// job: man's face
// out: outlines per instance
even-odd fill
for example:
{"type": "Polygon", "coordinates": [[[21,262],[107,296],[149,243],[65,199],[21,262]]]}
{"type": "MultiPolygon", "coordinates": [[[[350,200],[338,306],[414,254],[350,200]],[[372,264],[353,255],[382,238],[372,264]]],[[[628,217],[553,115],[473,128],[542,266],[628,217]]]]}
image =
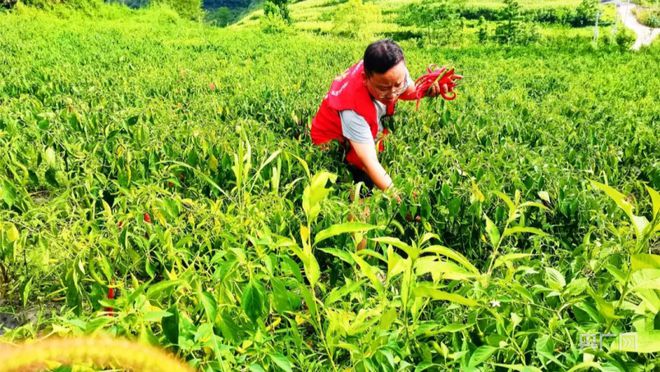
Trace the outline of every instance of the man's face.
{"type": "Polygon", "coordinates": [[[396,100],[408,87],[407,69],[403,60],[384,73],[374,73],[370,75],[365,74],[365,83],[370,94],[379,101],[385,104],[389,104],[396,100]]]}

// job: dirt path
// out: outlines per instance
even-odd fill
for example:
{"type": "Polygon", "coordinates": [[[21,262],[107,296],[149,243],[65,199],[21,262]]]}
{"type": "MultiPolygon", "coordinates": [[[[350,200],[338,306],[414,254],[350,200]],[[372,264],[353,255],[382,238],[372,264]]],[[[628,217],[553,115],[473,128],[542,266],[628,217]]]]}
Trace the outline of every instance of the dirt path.
{"type": "Polygon", "coordinates": [[[618,13],[621,18],[623,24],[637,35],[637,38],[631,49],[634,50],[639,50],[640,47],[646,45],[650,45],[655,38],[660,34],[660,28],[651,28],[643,25],[638,22],[632,11],[636,6],[634,3],[624,2],[617,0],[615,1],[609,1],[615,4],[618,13]]]}

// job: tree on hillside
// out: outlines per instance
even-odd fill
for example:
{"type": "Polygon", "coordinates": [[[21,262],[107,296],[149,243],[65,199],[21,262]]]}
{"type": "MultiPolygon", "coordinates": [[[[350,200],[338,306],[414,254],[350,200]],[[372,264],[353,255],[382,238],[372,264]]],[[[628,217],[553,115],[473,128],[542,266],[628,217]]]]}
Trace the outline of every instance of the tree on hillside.
{"type": "Polygon", "coordinates": [[[11,8],[16,4],[17,0],[0,0],[0,6],[7,8],[11,8]]]}
{"type": "Polygon", "coordinates": [[[249,7],[253,2],[252,0],[203,0],[203,5],[204,9],[216,9],[224,7],[231,9],[244,9],[249,7]]]}
{"type": "MultiPolygon", "coordinates": [[[[102,0],[22,0],[21,3],[25,5],[41,8],[49,9],[57,5],[65,5],[77,9],[86,9],[90,7],[95,7],[102,4],[102,0]]],[[[18,0],[0,0],[0,6],[11,8],[17,4],[18,0]]]]}
{"type": "Polygon", "coordinates": [[[267,17],[270,16],[280,16],[281,18],[289,23],[291,22],[291,19],[288,7],[288,0],[267,0],[264,4],[264,13],[267,17]]]}
{"type": "Polygon", "coordinates": [[[366,4],[361,0],[350,0],[338,7],[333,18],[334,24],[333,31],[342,35],[368,40],[373,34],[373,30],[370,29],[370,26],[379,22],[381,18],[381,12],[377,5],[373,3],[366,4]]]}
{"type": "Polygon", "coordinates": [[[505,6],[502,13],[503,17],[503,21],[498,25],[495,31],[495,40],[502,44],[527,44],[536,40],[539,38],[538,32],[532,23],[524,21],[521,11],[521,8],[517,1],[513,0],[504,0],[505,6]]]}
{"type": "Polygon", "coordinates": [[[150,3],[157,4],[165,4],[169,6],[178,13],[181,17],[191,19],[197,20],[201,18],[203,14],[202,0],[151,0],[150,3]]]}
{"type": "Polygon", "coordinates": [[[576,14],[573,20],[572,25],[576,27],[581,27],[590,25],[594,23],[596,15],[597,14],[599,5],[598,0],[583,0],[578,6],[576,10],[576,14]]]}
{"type": "Polygon", "coordinates": [[[206,17],[206,21],[211,24],[222,27],[226,26],[235,20],[238,12],[231,9],[223,6],[213,10],[208,10],[206,17]]]}
{"type": "Polygon", "coordinates": [[[504,22],[499,25],[496,30],[496,37],[500,43],[506,43],[504,44],[513,43],[515,40],[519,29],[519,25],[521,17],[520,10],[520,5],[514,0],[504,0],[505,7],[502,13],[504,22]]]}

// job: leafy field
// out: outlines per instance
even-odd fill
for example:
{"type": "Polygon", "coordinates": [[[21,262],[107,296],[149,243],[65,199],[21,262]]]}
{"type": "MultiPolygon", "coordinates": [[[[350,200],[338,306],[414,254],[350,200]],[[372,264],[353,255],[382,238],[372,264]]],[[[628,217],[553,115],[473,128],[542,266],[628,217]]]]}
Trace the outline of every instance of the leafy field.
{"type": "Polygon", "coordinates": [[[400,103],[382,161],[405,198],[400,205],[379,192],[362,202],[349,202],[352,185],[338,151],[322,152],[310,144],[308,126],[333,78],[361,57],[366,41],[294,30],[265,34],[260,27],[246,25],[220,29],[186,21],[165,7],[135,11],[105,5],[94,18],[78,12],[53,13],[24,7],[0,15],[0,312],[29,323],[4,330],[3,343],[54,335],[105,333],[137,339],[167,348],[200,370],[388,370],[587,370],[650,371],[657,369],[660,347],[659,284],[660,176],[658,43],[635,54],[605,40],[595,49],[588,30],[543,27],[552,36],[526,46],[479,43],[473,32],[446,39],[412,38],[401,41],[411,73],[418,77],[429,63],[455,66],[465,79],[454,102],[400,103]],[[613,335],[601,345],[585,345],[583,335],[613,335]],[[354,248],[364,234],[369,240],[367,249],[358,252],[354,248]],[[108,288],[118,288],[118,298],[107,300],[108,288]],[[349,223],[349,214],[361,215],[361,222],[349,223]],[[636,343],[624,342],[633,331],[636,343]]]}

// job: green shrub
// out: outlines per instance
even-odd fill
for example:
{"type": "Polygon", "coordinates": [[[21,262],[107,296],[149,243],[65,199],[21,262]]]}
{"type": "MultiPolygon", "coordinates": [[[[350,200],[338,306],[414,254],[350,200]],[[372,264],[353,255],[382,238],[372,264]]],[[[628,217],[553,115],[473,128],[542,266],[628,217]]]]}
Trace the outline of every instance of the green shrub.
{"type": "Polygon", "coordinates": [[[288,23],[291,23],[291,19],[290,14],[287,3],[287,0],[266,0],[263,5],[264,13],[267,16],[271,15],[275,15],[279,16],[288,23]]]}
{"type": "Polygon", "coordinates": [[[619,49],[622,51],[630,49],[634,43],[636,39],[636,34],[627,28],[622,26],[617,29],[618,30],[614,37],[614,40],[619,49]]]}
{"type": "Polygon", "coordinates": [[[200,20],[203,15],[202,0],[151,0],[150,4],[156,5],[160,4],[167,5],[179,14],[183,18],[194,20],[200,20]]]}
{"type": "Polygon", "coordinates": [[[598,12],[598,8],[599,4],[598,0],[583,0],[576,9],[576,13],[572,21],[572,25],[578,27],[582,27],[596,23],[595,22],[596,16],[598,12]]]}
{"type": "Polygon", "coordinates": [[[655,28],[660,28],[660,8],[635,8],[633,11],[638,21],[642,24],[648,27],[655,28]]]}
{"type": "Polygon", "coordinates": [[[260,23],[262,32],[269,34],[277,34],[284,33],[290,30],[290,24],[278,13],[270,13],[261,18],[260,23]]]}
{"type": "Polygon", "coordinates": [[[372,3],[365,3],[361,0],[350,0],[344,4],[338,6],[333,18],[333,32],[341,35],[364,40],[369,39],[373,36],[374,32],[370,28],[370,26],[379,22],[381,18],[381,12],[377,5],[372,3]]]}
{"type": "Polygon", "coordinates": [[[489,37],[488,28],[487,24],[484,17],[480,17],[478,27],[478,39],[480,43],[483,43],[487,41],[489,37]]]}
{"type": "MultiPolygon", "coordinates": [[[[56,6],[60,5],[64,5],[70,7],[74,9],[82,9],[97,8],[102,4],[103,0],[20,0],[24,5],[31,6],[44,9],[52,9],[56,6]]],[[[13,3],[12,6],[18,1],[10,0],[2,0],[8,3],[13,3]]]]}
{"type": "Polygon", "coordinates": [[[17,2],[17,0],[0,0],[0,6],[6,8],[13,8],[17,2]]]}
{"type": "Polygon", "coordinates": [[[534,25],[529,22],[525,21],[521,14],[520,5],[514,0],[504,0],[506,5],[502,12],[503,18],[496,28],[495,33],[495,40],[501,44],[528,44],[537,41],[539,37],[539,34],[534,25]]]}
{"type": "Polygon", "coordinates": [[[227,7],[220,7],[206,13],[205,18],[206,22],[212,25],[223,27],[226,26],[236,20],[237,14],[238,13],[227,7]]]}

